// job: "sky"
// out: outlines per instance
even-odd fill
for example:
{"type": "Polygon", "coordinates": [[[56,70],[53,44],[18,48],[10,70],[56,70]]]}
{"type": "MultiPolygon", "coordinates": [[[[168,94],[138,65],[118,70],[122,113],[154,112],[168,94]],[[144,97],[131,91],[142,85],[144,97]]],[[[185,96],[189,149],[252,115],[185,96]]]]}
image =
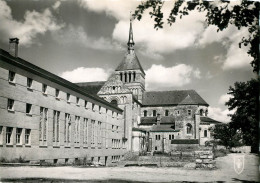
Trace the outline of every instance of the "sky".
{"type": "MultiPolygon", "coordinates": [[[[77,0],[73,1],[65,0],[58,1],[52,0],[0,0],[0,48],[8,51],[9,37],[16,37],[20,39],[18,56],[42,68],[73,82],[105,81],[122,60],[127,50],[127,43],[129,27],[130,12],[133,12],[140,2],[136,0],[77,0]]],[[[146,74],[146,90],[178,90],[195,89],[209,105],[209,116],[220,121],[227,122],[231,119],[226,115],[235,111],[228,111],[225,103],[231,97],[227,93],[230,86],[234,86],[235,81],[247,81],[254,76],[250,63],[252,59],[247,53],[248,47],[239,48],[238,44],[242,38],[248,36],[248,30],[244,28],[239,30],[231,25],[222,32],[217,32],[216,26],[206,26],[205,21],[205,13],[194,11],[189,15],[177,20],[171,27],[165,23],[163,29],[155,30],[153,21],[146,10],[141,21],[133,20],[133,30],[135,45],[135,51],[146,74]]],[[[165,2],[163,9],[166,18],[171,9],[173,1],[165,2]]],[[[233,5],[240,2],[234,1],[233,5]]]]}

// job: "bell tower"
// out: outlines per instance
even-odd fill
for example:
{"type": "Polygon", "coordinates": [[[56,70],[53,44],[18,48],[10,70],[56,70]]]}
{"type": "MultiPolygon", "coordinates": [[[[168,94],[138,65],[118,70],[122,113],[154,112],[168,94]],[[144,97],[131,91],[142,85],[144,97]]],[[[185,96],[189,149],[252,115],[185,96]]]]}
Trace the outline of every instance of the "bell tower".
{"type": "Polygon", "coordinates": [[[142,103],[143,94],[145,90],[145,73],[142,67],[136,54],[135,55],[134,44],[135,46],[133,35],[132,21],[130,18],[130,22],[129,35],[127,45],[128,47],[127,52],[124,57],[122,61],[116,69],[116,74],[117,76],[130,90],[137,99],[138,101],[142,103]]]}

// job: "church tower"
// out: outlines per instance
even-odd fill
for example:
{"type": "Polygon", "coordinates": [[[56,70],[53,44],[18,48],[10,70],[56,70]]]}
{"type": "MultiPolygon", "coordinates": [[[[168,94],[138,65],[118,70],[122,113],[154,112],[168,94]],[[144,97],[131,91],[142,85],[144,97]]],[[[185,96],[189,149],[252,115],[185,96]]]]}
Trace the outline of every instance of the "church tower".
{"type": "Polygon", "coordinates": [[[119,79],[131,90],[133,94],[137,99],[138,101],[142,103],[143,94],[145,90],[145,73],[135,53],[134,49],[134,45],[135,45],[133,37],[132,20],[130,20],[129,37],[127,45],[128,47],[127,53],[125,55],[122,61],[116,69],[116,74],[119,79]]]}

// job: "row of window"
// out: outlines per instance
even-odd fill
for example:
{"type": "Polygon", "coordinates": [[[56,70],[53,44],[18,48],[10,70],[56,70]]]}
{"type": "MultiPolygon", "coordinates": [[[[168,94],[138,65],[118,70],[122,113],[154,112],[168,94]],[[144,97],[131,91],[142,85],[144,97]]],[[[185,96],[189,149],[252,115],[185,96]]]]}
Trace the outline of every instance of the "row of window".
{"type": "Polygon", "coordinates": [[[17,145],[22,145],[23,140],[25,145],[30,145],[30,141],[31,129],[16,128],[10,127],[6,127],[5,134],[4,133],[3,126],[0,126],[0,144],[3,144],[3,138],[5,135],[5,141],[6,145],[13,145],[14,143],[17,145]],[[15,139],[15,142],[14,141],[15,139]]]}
{"type": "MultiPolygon", "coordinates": [[[[16,73],[11,71],[9,71],[9,75],[8,80],[10,83],[15,83],[15,77],[16,73]]],[[[33,79],[29,78],[27,78],[27,88],[32,90],[33,88],[32,89],[33,83],[33,79]]],[[[45,95],[47,95],[47,86],[46,84],[42,84],[42,93],[45,95]]],[[[60,91],[59,89],[55,89],[55,95],[56,99],[60,99],[60,91]]],[[[70,103],[71,101],[71,94],[67,93],[66,98],[67,103],[70,103]]],[[[80,106],[80,98],[78,97],[76,97],[76,105],[79,106],[80,106]]],[[[85,99],[84,107],[87,108],[87,105],[88,103],[85,99]]],[[[92,110],[94,110],[95,104],[92,103],[92,110]]],[[[101,112],[101,106],[99,106],[99,112],[101,112]]],[[[108,110],[107,108],[106,113],[108,110]]],[[[117,114],[118,116],[118,113],[117,114]]]]}
{"type": "MultiPolygon", "coordinates": [[[[12,99],[8,99],[7,104],[7,110],[10,111],[14,111],[14,105],[15,101],[12,99]]],[[[26,103],[26,109],[25,110],[26,114],[32,114],[32,104],[28,103],[26,103]]],[[[116,112],[117,116],[115,117],[118,117],[118,112],[117,114],[116,112]]],[[[112,114],[113,119],[114,117],[114,115],[112,114]]]]}
{"type": "Polygon", "coordinates": [[[120,80],[123,82],[131,82],[136,80],[136,73],[134,72],[128,72],[130,73],[124,72],[126,73],[120,73],[120,80]]]}
{"type": "MultiPolygon", "coordinates": [[[[14,100],[12,99],[8,99],[7,104],[7,109],[10,111],[14,111],[14,100]]],[[[25,110],[26,114],[31,114],[32,112],[32,104],[28,103],[26,103],[26,109],[25,110]]]]}
{"type": "MultiPolygon", "coordinates": [[[[155,140],[161,140],[161,135],[155,135],[155,140]]],[[[173,140],[174,138],[174,134],[169,134],[169,140],[173,140]]]]}
{"type": "Polygon", "coordinates": [[[121,142],[120,144],[121,140],[119,139],[112,139],[112,148],[117,149],[121,148],[120,147],[120,146],[121,142]]]}
{"type": "MultiPolygon", "coordinates": [[[[88,131],[89,127],[91,129],[90,133],[90,138],[91,144],[92,146],[96,144],[98,144],[101,148],[102,142],[102,134],[107,132],[102,130],[102,122],[98,121],[96,124],[96,121],[87,118],[83,118],[83,129],[81,129],[81,117],[79,116],[75,116],[74,131],[74,144],[79,145],[80,143],[80,134],[84,133],[83,134],[83,144],[86,145],[88,144],[88,131]]],[[[70,145],[71,141],[72,133],[72,124],[71,115],[67,113],[65,113],[65,120],[64,125],[65,126],[61,127],[60,122],[60,112],[58,111],[53,111],[53,124],[52,122],[53,128],[52,136],[54,144],[55,145],[59,145],[60,137],[60,129],[64,127],[64,141],[65,145],[70,145]]],[[[47,145],[47,140],[48,118],[48,109],[43,107],[40,107],[40,114],[39,133],[39,137],[40,145],[47,145]]],[[[112,131],[114,127],[115,126],[117,131],[118,131],[118,126],[113,125],[112,126],[112,131]]]]}
{"type": "MultiPolygon", "coordinates": [[[[187,111],[187,115],[190,116],[192,115],[192,110],[188,109],[187,111]]],[[[152,111],[152,116],[156,117],[157,115],[157,111],[155,110],[152,111]]],[[[147,109],[146,111],[145,109],[143,112],[144,117],[147,117],[148,113],[147,109]]],[[[165,110],[164,116],[169,116],[169,110],[165,110]]],[[[176,115],[180,115],[180,113],[181,115],[180,110],[177,110],[175,111],[176,115]]]]}

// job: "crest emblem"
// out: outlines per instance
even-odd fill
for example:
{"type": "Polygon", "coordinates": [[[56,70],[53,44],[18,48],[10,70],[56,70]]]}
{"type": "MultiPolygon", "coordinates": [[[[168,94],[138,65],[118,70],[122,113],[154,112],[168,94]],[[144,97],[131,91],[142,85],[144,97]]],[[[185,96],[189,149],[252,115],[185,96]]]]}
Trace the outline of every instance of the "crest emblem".
{"type": "Polygon", "coordinates": [[[237,174],[241,174],[244,169],[244,155],[237,155],[235,156],[234,157],[234,169],[237,174]]]}

